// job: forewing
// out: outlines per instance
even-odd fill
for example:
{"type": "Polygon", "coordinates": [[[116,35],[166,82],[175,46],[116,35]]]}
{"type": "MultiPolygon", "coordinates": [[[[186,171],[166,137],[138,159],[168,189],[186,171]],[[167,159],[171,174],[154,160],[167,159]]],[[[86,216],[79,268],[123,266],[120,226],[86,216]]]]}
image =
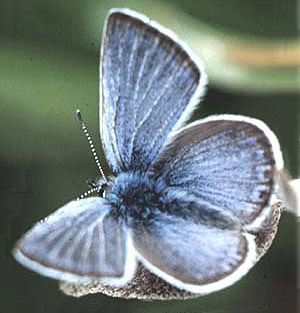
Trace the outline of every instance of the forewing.
{"type": "MultiPolygon", "coordinates": [[[[254,238],[252,235],[242,233],[241,229],[235,224],[229,224],[230,218],[224,223],[227,218],[219,216],[220,225],[216,219],[215,214],[207,215],[199,219],[191,218],[186,218],[165,213],[159,213],[150,222],[144,223],[136,223],[132,228],[133,242],[139,258],[149,270],[153,272],[171,284],[181,289],[196,293],[205,294],[227,287],[235,282],[248,272],[255,262],[256,256],[254,238]]],[[[197,209],[201,210],[204,209],[200,207],[197,209]]]]}
{"type": "Polygon", "coordinates": [[[46,276],[53,278],[70,282],[81,283],[85,283],[95,281],[118,285],[126,282],[133,270],[130,252],[130,242],[128,241],[127,230],[124,224],[114,214],[111,207],[105,199],[98,197],[92,197],[76,201],[72,201],[56,211],[48,217],[35,225],[17,244],[14,253],[17,260],[25,266],[46,276]]]}
{"type": "Polygon", "coordinates": [[[144,16],[126,9],[121,10],[112,10],[108,17],[103,37],[101,62],[100,67],[100,124],[101,138],[108,161],[115,173],[134,169],[145,170],[157,155],[165,141],[171,129],[178,126],[192,109],[193,104],[197,103],[202,92],[206,81],[204,71],[200,71],[190,53],[177,42],[175,37],[171,32],[152,22],[144,16]]]}
{"type": "Polygon", "coordinates": [[[268,208],[270,197],[273,189],[275,170],[281,168],[283,164],[281,153],[277,139],[271,131],[263,122],[253,119],[240,116],[222,115],[211,117],[202,121],[194,123],[180,131],[172,137],[152,169],[155,174],[166,180],[167,184],[183,188],[195,192],[199,198],[215,207],[222,208],[240,219],[243,224],[249,224],[265,212],[264,208],[268,208]]]}

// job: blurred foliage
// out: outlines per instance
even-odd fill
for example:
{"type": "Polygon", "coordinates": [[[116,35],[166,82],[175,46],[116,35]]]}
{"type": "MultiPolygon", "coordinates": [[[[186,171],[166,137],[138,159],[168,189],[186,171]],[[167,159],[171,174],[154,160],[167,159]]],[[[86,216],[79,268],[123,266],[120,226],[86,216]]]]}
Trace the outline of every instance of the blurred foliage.
{"type": "Polygon", "coordinates": [[[281,141],[287,167],[295,178],[299,173],[299,98],[297,92],[297,53],[299,46],[296,23],[296,0],[253,1],[233,0],[193,0],[179,1],[113,0],[109,1],[93,0],[52,1],[40,0],[0,0],[0,105],[1,109],[0,138],[0,165],[2,206],[0,216],[0,241],[1,281],[0,312],[138,312],[215,313],[294,312],[296,293],[294,289],[296,260],[295,220],[290,214],[283,217],[279,233],[271,250],[247,277],[232,287],[204,298],[186,301],[153,302],[127,301],[96,295],[78,299],[69,298],[61,294],[53,281],[40,277],[16,264],[11,256],[11,248],[16,239],[34,222],[50,213],[54,208],[75,197],[87,188],[85,181],[96,177],[96,167],[91,160],[91,155],[75,118],[75,111],[79,106],[93,134],[96,146],[101,151],[98,133],[98,64],[100,43],[103,21],[108,10],[112,7],[129,7],[142,12],[174,30],[201,55],[207,68],[210,82],[207,95],[193,119],[217,113],[243,114],[263,119],[276,133],[281,141]],[[291,58],[288,64],[282,64],[282,57],[272,53],[275,64],[265,59],[265,51],[274,53],[275,48],[291,58]],[[250,65],[248,50],[263,58],[250,65]],[[229,51],[234,54],[224,54],[224,47],[229,51]]]}

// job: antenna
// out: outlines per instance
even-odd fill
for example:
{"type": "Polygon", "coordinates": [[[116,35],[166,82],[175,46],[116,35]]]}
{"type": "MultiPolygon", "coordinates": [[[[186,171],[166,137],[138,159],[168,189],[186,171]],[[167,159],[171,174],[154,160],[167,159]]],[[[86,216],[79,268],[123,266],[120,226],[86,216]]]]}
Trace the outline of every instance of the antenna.
{"type": "Polygon", "coordinates": [[[89,190],[86,192],[85,192],[78,197],[77,198],[76,200],[78,201],[79,200],[85,198],[90,195],[94,193],[97,193],[98,191],[98,187],[94,187],[96,188],[93,188],[89,190]]]}
{"type": "Polygon", "coordinates": [[[77,109],[76,114],[82,130],[87,139],[92,152],[93,157],[97,166],[99,170],[100,174],[105,182],[107,182],[107,179],[105,175],[101,166],[100,160],[98,156],[94,147],[93,140],[92,142],[91,136],[90,136],[85,123],[82,118],[81,113],[79,109],[77,109]]]}

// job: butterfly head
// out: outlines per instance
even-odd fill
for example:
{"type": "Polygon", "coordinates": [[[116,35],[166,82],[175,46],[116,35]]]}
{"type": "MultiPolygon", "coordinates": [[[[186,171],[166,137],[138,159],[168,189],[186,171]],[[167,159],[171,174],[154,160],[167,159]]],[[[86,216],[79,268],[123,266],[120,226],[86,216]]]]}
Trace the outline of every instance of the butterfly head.
{"type": "Polygon", "coordinates": [[[88,184],[89,186],[96,191],[97,195],[102,197],[106,197],[107,193],[109,193],[111,189],[113,181],[113,179],[103,180],[105,179],[101,178],[96,181],[90,182],[88,182],[88,184]]]}

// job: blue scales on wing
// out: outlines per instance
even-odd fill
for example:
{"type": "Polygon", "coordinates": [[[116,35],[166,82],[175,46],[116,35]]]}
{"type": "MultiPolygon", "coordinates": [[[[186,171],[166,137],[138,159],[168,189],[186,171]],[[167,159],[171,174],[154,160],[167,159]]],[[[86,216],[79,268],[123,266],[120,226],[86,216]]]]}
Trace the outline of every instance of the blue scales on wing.
{"type": "Polygon", "coordinates": [[[212,205],[229,212],[240,219],[242,224],[251,224],[263,211],[268,206],[273,188],[275,167],[276,167],[274,150],[276,146],[275,137],[267,135],[270,131],[265,124],[254,119],[239,117],[224,115],[222,116],[209,118],[205,121],[196,122],[186,127],[171,138],[169,143],[165,148],[152,168],[152,171],[164,179],[169,186],[179,187],[197,194],[199,198],[206,201],[212,205]],[[268,130],[264,132],[257,124],[268,130]]]}
{"type": "Polygon", "coordinates": [[[100,125],[101,137],[107,159],[115,174],[124,171],[139,169],[141,171],[146,170],[159,153],[170,131],[179,125],[178,120],[183,118],[196,102],[202,91],[205,78],[186,50],[168,35],[161,31],[161,28],[146,18],[128,14],[124,11],[112,11],[108,18],[102,46],[102,58],[100,68],[101,79],[100,106],[100,125]]]}
{"type": "Polygon", "coordinates": [[[123,221],[114,215],[111,207],[105,199],[98,197],[89,198],[70,202],[33,227],[18,243],[15,250],[15,256],[22,264],[44,275],[61,280],[71,281],[75,282],[110,281],[118,283],[125,275],[127,258],[127,230],[124,225],[123,221]]]}
{"type": "Polygon", "coordinates": [[[181,203],[181,214],[172,214],[156,211],[147,223],[137,223],[131,226],[134,245],[142,262],[153,272],[165,280],[179,288],[198,293],[208,293],[225,287],[233,283],[243,276],[253,265],[256,259],[254,236],[242,232],[240,222],[229,215],[213,208],[196,198],[190,199],[185,204],[181,203]]]}

